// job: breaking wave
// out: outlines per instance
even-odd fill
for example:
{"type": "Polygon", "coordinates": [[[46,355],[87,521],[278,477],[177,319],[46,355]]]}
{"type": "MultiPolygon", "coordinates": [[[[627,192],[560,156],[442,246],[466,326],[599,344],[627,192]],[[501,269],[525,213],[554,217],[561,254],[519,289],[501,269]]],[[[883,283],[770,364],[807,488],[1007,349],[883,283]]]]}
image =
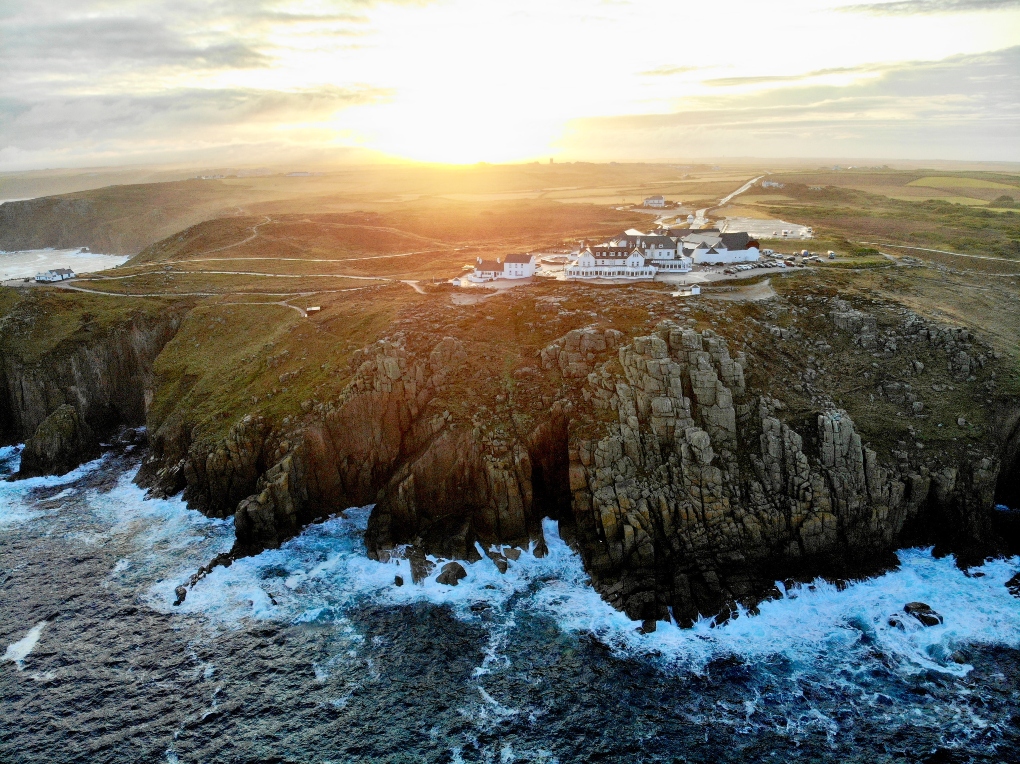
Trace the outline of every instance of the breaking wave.
{"type": "MultiPolygon", "coordinates": [[[[1000,728],[973,701],[974,687],[968,684],[977,650],[1020,649],[1020,605],[1003,584],[1020,569],[1020,559],[995,560],[963,572],[950,557],[937,559],[928,548],[899,551],[899,569],[840,589],[822,580],[781,590],[782,595],[719,626],[706,617],[687,630],[662,621],[653,634],[642,634],[637,623],[605,603],[590,585],[579,555],[560,538],[556,522],[544,521],[548,553],[540,558],[527,549],[501,574],[489,557],[463,565],[467,575],[454,588],[435,582],[443,559],[424,582],[413,584],[408,560],[374,561],[367,556],[363,541],[371,507],[353,508],[311,527],[278,548],[215,569],[191,588],[183,604],[175,606],[175,588],[233,543],[233,519],[211,519],[187,508],[180,498],[146,500],[127,472],[97,488],[88,482],[105,465],[100,459],[62,477],[0,483],[0,525],[15,531],[55,529],[85,548],[116,549],[106,564],[102,587],[111,587],[189,632],[192,644],[205,644],[208,633],[243,636],[269,627],[330,633],[333,647],[324,655],[295,655],[294,671],[303,660],[316,686],[344,685],[329,706],[339,713],[358,686],[346,676],[354,665],[368,665],[368,681],[378,681],[362,613],[440,609],[480,635],[470,679],[472,689],[459,711],[473,732],[447,748],[447,761],[515,757],[552,761],[554,737],[535,741],[536,745],[485,742],[495,729],[527,729],[553,706],[523,702],[514,694],[522,683],[541,681],[530,673],[535,649],[556,660],[576,649],[563,642],[592,640],[608,657],[613,686],[625,687],[627,672],[611,661],[634,665],[691,686],[719,687],[720,672],[752,672],[715,696],[696,689],[674,712],[696,727],[707,725],[746,735],[764,731],[798,741],[820,735],[831,743],[882,707],[891,728],[908,723],[958,747],[1000,728]],[[927,628],[902,613],[905,602],[924,601],[943,616],[944,624],[927,628]],[[910,694],[930,685],[923,704],[910,694]]],[[[44,629],[37,619],[12,628],[7,658],[21,666],[44,629]]],[[[16,470],[17,449],[1,449],[0,464],[16,470]]],[[[219,668],[203,664],[203,681],[219,682],[219,668]]],[[[658,688],[661,698],[677,690],[658,688]]]]}

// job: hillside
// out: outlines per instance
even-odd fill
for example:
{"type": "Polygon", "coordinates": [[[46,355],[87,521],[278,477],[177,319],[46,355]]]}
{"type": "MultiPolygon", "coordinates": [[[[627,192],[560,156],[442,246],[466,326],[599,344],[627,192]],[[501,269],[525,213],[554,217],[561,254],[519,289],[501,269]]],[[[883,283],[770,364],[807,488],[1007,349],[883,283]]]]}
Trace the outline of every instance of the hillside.
{"type": "Polygon", "coordinates": [[[25,249],[89,247],[92,251],[107,254],[133,255],[149,245],[175,232],[208,218],[237,212],[236,205],[252,198],[247,188],[229,188],[215,181],[188,180],[180,182],[118,186],[57,196],[9,202],[0,205],[0,250],[12,251],[25,249]]]}

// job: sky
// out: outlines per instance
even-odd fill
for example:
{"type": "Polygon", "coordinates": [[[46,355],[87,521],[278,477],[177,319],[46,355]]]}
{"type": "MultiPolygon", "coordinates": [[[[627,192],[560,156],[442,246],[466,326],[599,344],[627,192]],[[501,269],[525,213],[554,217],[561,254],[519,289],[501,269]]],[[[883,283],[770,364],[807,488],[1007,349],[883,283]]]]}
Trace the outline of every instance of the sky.
{"type": "Polygon", "coordinates": [[[393,158],[427,162],[646,161],[733,157],[813,157],[1020,161],[1020,0],[718,0],[695,2],[684,0],[0,0],[0,171],[152,163],[256,164],[393,158]]]}

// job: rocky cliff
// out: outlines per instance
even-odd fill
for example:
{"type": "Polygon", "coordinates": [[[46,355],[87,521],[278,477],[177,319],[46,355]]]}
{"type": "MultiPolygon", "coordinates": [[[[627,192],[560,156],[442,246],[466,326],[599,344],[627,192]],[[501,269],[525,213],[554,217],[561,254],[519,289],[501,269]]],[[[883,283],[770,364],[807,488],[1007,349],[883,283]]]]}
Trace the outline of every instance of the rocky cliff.
{"type": "Polygon", "coordinates": [[[1012,441],[957,417],[961,436],[937,452],[924,450],[922,430],[950,396],[991,395],[995,387],[995,355],[964,329],[935,326],[904,310],[877,317],[838,299],[809,297],[801,308],[776,302],[744,320],[745,350],[695,318],[662,321],[635,337],[613,327],[596,326],[568,331],[507,380],[469,367],[470,347],[454,337],[407,343],[400,334],[357,352],[350,382],[340,399],[306,405],[302,416],[281,429],[258,417],[245,417],[217,445],[191,443],[182,431],[156,430],[147,484],[172,492],[183,487],[190,502],[210,514],[236,516],[237,555],[277,545],[308,523],[350,506],[375,502],[367,537],[370,555],[383,559],[395,553],[477,560],[480,548],[499,562],[498,546],[541,544],[541,518],[555,517],[580,551],[595,584],[609,601],[650,625],[663,617],[690,624],[700,614],[731,614],[738,602],[752,606],[770,592],[773,581],[791,576],[861,577],[896,563],[892,550],[911,543],[930,543],[969,562],[1002,548],[992,522],[996,493],[1013,484],[1001,465],[1015,462],[1012,441]],[[853,363],[857,385],[837,404],[825,383],[846,384],[826,363],[853,363]],[[776,323],[785,310],[809,310],[818,318],[802,328],[776,323]],[[784,362],[782,379],[769,359],[784,352],[794,361],[784,362]],[[873,443],[855,421],[855,412],[871,421],[873,443]]]}
{"type": "MultiPolygon", "coordinates": [[[[417,577],[428,573],[425,555],[472,560],[486,553],[502,568],[516,546],[543,550],[541,519],[552,516],[583,557],[594,584],[607,600],[650,627],[663,617],[689,624],[701,614],[727,616],[768,596],[775,580],[795,576],[856,577],[896,564],[893,550],[908,544],[930,543],[968,563],[1005,549],[994,503],[1017,493],[1020,405],[998,392],[999,358],[967,330],[932,323],[896,305],[852,303],[815,291],[736,308],[704,300],[638,320],[626,292],[602,297],[600,320],[577,328],[577,315],[600,314],[563,308],[562,298],[504,297],[509,324],[457,313],[442,321],[428,302],[372,344],[347,357],[342,394],[305,400],[295,413],[279,418],[258,410],[259,395],[237,392],[253,409],[213,438],[178,408],[149,423],[152,450],[137,479],[157,494],[183,493],[190,505],[210,515],[235,517],[235,557],[277,546],[309,524],[351,506],[374,504],[366,539],[371,556],[409,555],[417,577]],[[496,353],[510,330],[527,339],[549,335],[540,345],[496,353]],[[528,319],[549,306],[558,311],[539,327],[528,319]],[[558,338],[548,327],[567,324],[558,338]]],[[[4,356],[10,433],[24,438],[39,433],[30,450],[42,461],[67,466],[68,444],[142,419],[154,358],[176,329],[170,312],[158,320],[135,318],[91,340],[78,339],[31,362],[4,356]]],[[[287,353],[278,344],[262,366],[287,353]]],[[[287,385],[297,370],[278,375],[287,385]]]]}
{"type": "Polygon", "coordinates": [[[146,396],[151,390],[151,371],[154,360],[175,331],[180,319],[180,310],[171,308],[155,314],[126,314],[122,319],[95,328],[88,322],[79,330],[40,351],[35,345],[44,343],[35,337],[39,315],[27,309],[5,316],[2,326],[3,352],[0,362],[0,424],[0,440],[7,443],[26,442],[23,470],[31,474],[64,473],[97,454],[99,440],[123,426],[139,426],[145,424],[146,396]]]}

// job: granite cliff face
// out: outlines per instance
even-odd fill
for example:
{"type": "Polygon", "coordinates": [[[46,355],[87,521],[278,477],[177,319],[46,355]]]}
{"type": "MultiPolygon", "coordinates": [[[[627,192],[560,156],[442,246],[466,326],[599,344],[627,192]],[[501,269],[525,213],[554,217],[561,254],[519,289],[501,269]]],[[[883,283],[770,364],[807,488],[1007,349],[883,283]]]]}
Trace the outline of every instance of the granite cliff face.
{"type": "MultiPolygon", "coordinates": [[[[98,454],[99,441],[123,426],[139,426],[145,423],[147,393],[151,387],[151,371],[154,360],[175,332],[179,321],[179,313],[169,309],[159,317],[137,316],[97,333],[71,337],[41,355],[15,353],[8,342],[0,362],[0,408],[5,413],[0,419],[0,439],[6,442],[26,442],[23,469],[24,474],[49,474],[66,472],[98,454]]],[[[4,326],[8,339],[25,330],[19,326],[4,326]]]]}
{"type": "Polygon", "coordinates": [[[911,523],[951,528],[950,538],[964,548],[990,538],[990,512],[1000,464],[992,457],[934,472],[922,465],[883,465],[857,432],[852,418],[844,410],[828,409],[797,430],[781,419],[783,405],[763,391],[750,391],[745,383],[746,356],[731,357],[727,344],[710,330],[700,332],[666,323],[652,336],[640,337],[590,374],[584,396],[611,419],[595,426],[580,421],[571,440],[570,483],[581,548],[593,576],[604,595],[637,619],[663,619],[670,615],[687,624],[699,615],[731,612],[736,602],[753,602],[765,593],[768,582],[797,572],[852,576],[873,572],[889,562],[891,550],[912,538],[911,523]]]}
{"type": "MultiPolygon", "coordinates": [[[[668,617],[687,625],[700,615],[728,616],[769,596],[775,579],[822,574],[837,578],[867,575],[895,563],[893,549],[924,542],[972,562],[1004,548],[993,505],[1015,490],[1020,408],[1003,397],[988,429],[957,417],[955,436],[940,450],[925,450],[922,434],[932,407],[946,411],[942,398],[966,401],[996,393],[995,355],[965,330],[934,325],[900,308],[877,316],[837,298],[809,296],[798,302],[771,301],[730,328],[727,309],[705,304],[694,317],[677,316],[624,331],[604,322],[570,330],[535,352],[529,365],[503,368],[477,344],[434,321],[410,338],[401,330],[353,354],[341,396],[302,403],[300,414],[277,421],[252,412],[210,441],[180,412],[149,424],[151,452],[136,479],[156,494],[182,493],[191,506],[215,517],[235,517],[235,557],[277,546],[310,523],[353,506],[374,505],[366,538],[370,556],[408,555],[417,577],[430,572],[426,556],[473,560],[486,553],[503,569],[516,548],[533,543],[543,553],[541,518],[552,517],[581,554],[595,586],[607,600],[647,625],[668,617]]],[[[142,420],[153,360],[175,329],[174,319],[153,323],[137,322],[29,365],[4,358],[11,433],[31,435],[29,464],[69,465],[68,450],[84,455],[95,434],[142,420]]]]}

